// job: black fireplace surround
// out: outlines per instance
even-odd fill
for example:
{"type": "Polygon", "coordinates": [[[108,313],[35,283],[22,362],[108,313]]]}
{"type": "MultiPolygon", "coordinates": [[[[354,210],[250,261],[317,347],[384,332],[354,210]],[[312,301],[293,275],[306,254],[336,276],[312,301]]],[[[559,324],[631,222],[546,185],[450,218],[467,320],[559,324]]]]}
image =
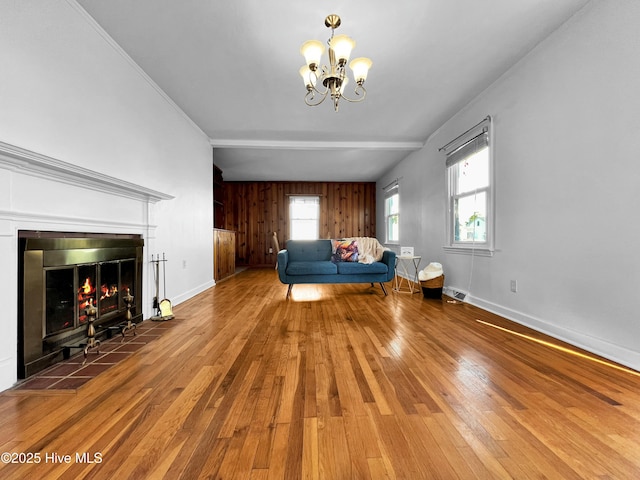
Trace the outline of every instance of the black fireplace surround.
{"type": "Polygon", "coordinates": [[[85,310],[89,304],[95,306],[97,314],[93,323],[97,337],[110,337],[125,320],[127,309],[124,299],[128,291],[134,298],[131,308],[132,320],[136,322],[142,321],[142,266],[144,240],[138,235],[120,235],[19,231],[18,366],[18,378],[24,379],[65,358],[76,348],[81,349],[86,342],[88,322],[85,310]]]}

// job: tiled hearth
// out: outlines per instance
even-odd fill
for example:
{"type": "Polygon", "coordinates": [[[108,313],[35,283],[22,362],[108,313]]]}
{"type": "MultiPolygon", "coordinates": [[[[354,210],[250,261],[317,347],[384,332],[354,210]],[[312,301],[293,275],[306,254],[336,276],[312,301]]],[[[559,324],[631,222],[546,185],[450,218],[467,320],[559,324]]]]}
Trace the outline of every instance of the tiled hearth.
{"type": "Polygon", "coordinates": [[[135,336],[130,333],[123,339],[121,335],[115,334],[113,338],[101,341],[99,354],[93,349],[89,351],[85,365],[83,365],[84,355],[82,350],[75,354],[69,359],[54,365],[23,381],[12,389],[15,390],[73,390],[80,387],[90,380],[131,355],[147,344],[158,338],[168,329],[177,324],[173,321],[157,322],[147,320],[137,325],[135,336]]]}

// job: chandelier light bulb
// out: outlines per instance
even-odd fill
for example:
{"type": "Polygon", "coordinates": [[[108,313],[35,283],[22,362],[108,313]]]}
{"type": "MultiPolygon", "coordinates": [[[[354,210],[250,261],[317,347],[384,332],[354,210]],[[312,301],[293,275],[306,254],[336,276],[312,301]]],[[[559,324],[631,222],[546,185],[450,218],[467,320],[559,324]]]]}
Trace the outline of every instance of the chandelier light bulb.
{"type": "Polygon", "coordinates": [[[334,50],[335,54],[337,60],[339,65],[344,65],[348,62],[352,49],[355,48],[355,42],[351,38],[346,35],[337,35],[332,37],[330,41],[330,48],[334,50]]]}
{"type": "Polygon", "coordinates": [[[372,61],[368,58],[364,57],[359,57],[351,61],[349,65],[353,73],[354,78],[357,83],[362,84],[366,80],[368,72],[372,65],[372,61]]]}
{"type": "Polygon", "coordinates": [[[320,41],[314,40],[309,40],[302,45],[300,49],[301,54],[305,57],[306,63],[310,70],[315,71],[320,64],[321,58],[325,50],[324,45],[320,41]]]}

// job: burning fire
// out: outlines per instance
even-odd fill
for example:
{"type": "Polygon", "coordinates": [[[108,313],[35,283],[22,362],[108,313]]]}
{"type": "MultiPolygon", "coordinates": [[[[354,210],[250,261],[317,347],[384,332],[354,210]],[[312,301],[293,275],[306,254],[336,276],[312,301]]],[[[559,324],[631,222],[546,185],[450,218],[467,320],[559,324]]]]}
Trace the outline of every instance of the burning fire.
{"type": "Polygon", "coordinates": [[[84,312],[87,307],[94,302],[96,289],[93,285],[90,277],[87,277],[83,285],[78,288],[78,303],[79,319],[80,323],[86,322],[86,316],[84,312]]]}
{"type": "Polygon", "coordinates": [[[94,287],[91,284],[91,280],[88,276],[85,280],[85,283],[81,286],[79,290],[85,295],[88,295],[95,291],[94,287]]]}
{"type": "Polygon", "coordinates": [[[112,284],[109,288],[107,285],[102,285],[101,288],[101,295],[100,299],[103,300],[103,299],[113,297],[117,295],[118,291],[117,286],[112,284]]]}

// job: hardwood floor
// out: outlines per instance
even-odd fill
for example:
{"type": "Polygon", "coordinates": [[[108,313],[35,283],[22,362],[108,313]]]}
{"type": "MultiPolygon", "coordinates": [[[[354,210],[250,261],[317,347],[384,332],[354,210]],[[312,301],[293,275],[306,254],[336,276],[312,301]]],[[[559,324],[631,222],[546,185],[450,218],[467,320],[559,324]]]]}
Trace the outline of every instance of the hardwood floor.
{"type": "Polygon", "coordinates": [[[640,478],[640,376],[635,372],[571,353],[575,349],[471,306],[393,293],[385,297],[377,285],[295,285],[291,301],[285,301],[286,286],[280,284],[274,269],[249,269],[174,308],[175,318],[158,338],[75,391],[7,391],[0,394],[0,452],[12,453],[15,460],[35,463],[0,463],[0,478],[190,479],[203,478],[239,479],[358,478],[451,479],[500,478],[625,479],[640,478]]]}

